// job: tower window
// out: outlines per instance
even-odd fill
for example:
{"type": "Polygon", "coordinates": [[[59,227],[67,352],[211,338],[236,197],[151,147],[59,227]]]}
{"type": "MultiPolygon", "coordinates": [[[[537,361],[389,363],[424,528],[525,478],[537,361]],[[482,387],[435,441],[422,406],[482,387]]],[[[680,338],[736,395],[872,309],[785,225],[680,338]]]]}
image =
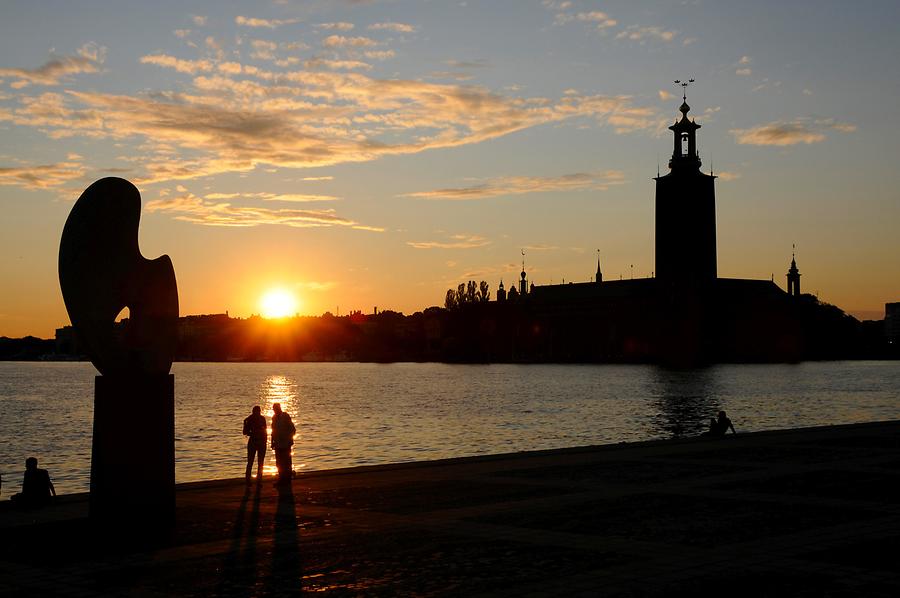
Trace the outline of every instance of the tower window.
{"type": "Polygon", "coordinates": [[[681,137],[681,156],[688,156],[689,150],[689,137],[687,133],[683,133],[681,137]]]}

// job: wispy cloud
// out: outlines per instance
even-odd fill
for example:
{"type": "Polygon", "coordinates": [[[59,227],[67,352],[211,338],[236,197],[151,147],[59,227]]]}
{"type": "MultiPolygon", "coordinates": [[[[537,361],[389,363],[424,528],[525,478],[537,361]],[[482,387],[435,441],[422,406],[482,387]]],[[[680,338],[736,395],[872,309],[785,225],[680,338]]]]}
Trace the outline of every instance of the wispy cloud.
{"type": "Polygon", "coordinates": [[[204,195],[204,199],[209,200],[238,199],[259,199],[267,201],[302,202],[311,202],[334,201],[341,199],[335,196],[312,194],[279,194],[268,192],[253,192],[249,193],[213,193],[204,195]]]}
{"type": "Polygon", "coordinates": [[[373,30],[383,30],[401,33],[411,33],[415,31],[415,27],[409,24],[394,22],[383,22],[369,25],[366,29],[373,30]]]}
{"type": "Polygon", "coordinates": [[[364,52],[364,56],[369,59],[378,60],[387,60],[396,56],[395,50],[368,50],[364,52]]]}
{"type": "Polygon", "coordinates": [[[256,65],[208,58],[189,60],[165,54],[143,56],[142,63],[192,75],[190,82],[173,91],[162,90],[131,95],[69,90],[63,93],[18,94],[18,104],[0,108],[0,121],[33,128],[54,139],[77,137],[119,141],[129,139],[141,143],[142,158],[136,180],[143,183],[196,178],[227,172],[248,172],[258,167],[303,168],[373,160],[384,156],[410,154],[477,143],[544,124],[584,117],[613,127],[618,134],[639,130],[656,131],[661,120],[657,108],[639,106],[628,96],[585,95],[575,91],[557,99],[542,97],[510,97],[482,86],[399,79],[378,79],[355,72],[328,72],[320,69],[368,68],[364,62],[314,59],[301,64],[306,70],[270,70],[256,65]]]}
{"type": "Polygon", "coordinates": [[[330,22],[326,23],[320,23],[315,25],[316,28],[321,29],[328,30],[349,31],[354,29],[354,24],[347,22],[330,22]]]}
{"type": "Polygon", "coordinates": [[[721,180],[726,182],[735,180],[741,178],[742,174],[738,172],[723,171],[715,173],[717,177],[721,180]]]}
{"type": "Polygon", "coordinates": [[[64,185],[85,175],[85,170],[82,164],[73,160],[49,164],[9,167],[0,167],[0,185],[13,185],[33,190],[54,188],[64,185]]]}
{"type": "Polygon", "coordinates": [[[611,170],[598,173],[578,173],[547,177],[525,176],[498,177],[477,185],[467,187],[447,188],[416,192],[405,194],[406,197],[425,199],[452,200],[475,200],[507,195],[516,195],[540,192],[560,192],[587,189],[605,190],[611,185],[617,185],[625,182],[623,172],[611,170]]]}
{"type": "Polygon", "coordinates": [[[304,62],[304,66],[309,69],[321,69],[323,68],[331,70],[372,70],[372,65],[362,61],[355,60],[315,58],[304,62]]]}
{"type": "Polygon", "coordinates": [[[182,73],[193,74],[203,71],[209,71],[213,70],[214,66],[213,62],[204,59],[194,60],[181,59],[167,54],[153,54],[143,56],[139,59],[142,64],[150,64],[161,67],[172,69],[182,73]]]}
{"type": "Polygon", "coordinates": [[[752,74],[752,69],[749,65],[752,63],[752,59],[748,56],[744,55],[739,60],[736,65],[735,75],[744,76],[748,76],[752,74]]]}
{"type": "Polygon", "coordinates": [[[54,56],[48,61],[42,65],[33,69],[21,68],[0,68],[0,77],[12,77],[16,79],[10,86],[16,89],[20,89],[30,85],[58,85],[66,76],[84,73],[97,73],[105,59],[106,48],[93,43],[88,43],[79,48],[76,55],[54,56]]]}
{"type": "Polygon", "coordinates": [[[733,129],[729,131],[734,136],[737,143],[742,145],[783,146],[818,143],[826,140],[828,131],[836,131],[846,133],[856,131],[856,125],[838,122],[833,119],[820,119],[798,118],[791,121],[778,121],[745,129],[733,129]]]}
{"type": "Polygon", "coordinates": [[[448,240],[436,241],[408,241],[407,245],[419,249],[468,249],[482,247],[491,243],[482,236],[475,235],[457,234],[448,236],[448,240]]]}
{"type": "Polygon", "coordinates": [[[267,19],[241,16],[237,16],[235,19],[235,23],[240,26],[255,28],[265,28],[274,29],[281,26],[300,22],[300,18],[284,19],[267,19]]]}
{"type": "Polygon", "coordinates": [[[208,16],[192,15],[191,19],[195,26],[201,27],[206,25],[208,21],[208,16]]]}
{"type": "Polygon", "coordinates": [[[304,281],[295,283],[295,288],[316,291],[324,291],[329,290],[337,286],[337,283],[333,281],[304,281]]]}
{"type": "Polygon", "coordinates": [[[230,227],[251,227],[269,224],[289,226],[299,228],[324,227],[346,227],[356,229],[374,231],[384,231],[379,227],[368,226],[337,215],[333,209],[311,210],[285,209],[274,209],[246,206],[235,206],[230,203],[200,198],[190,193],[184,193],[177,196],[160,198],[146,202],[145,208],[147,212],[165,212],[173,214],[175,219],[202,225],[230,227]]]}
{"type": "Polygon", "coordinates": [[[650,40],[669,42],[673,41],[678,34],[677,30],[667,30],[657,26],[641,26],[633,25],[627,27],[615,36],[616,39],[624,39],[633,41],[637,41],[643,44],[650,40]]]}
{"type": "Polygon", "coordinates": [[[331,48],[344,48],[349,47],[356,48],[377,46],[378,42],[370,38],[362,36],[350,37],[339,35],[331,35],[322,40],[322,45],[331,48]]]}
{"type": "Polygon", "coordinates": [[[602,31],[614,27],[618,24],[617,20],[611,17],[607,13],[600,11],[577,12],[576,13],[558,12],[555,18],[555,24],[560,25],[576,21],[594,24],[597,30],[602,31]]]}

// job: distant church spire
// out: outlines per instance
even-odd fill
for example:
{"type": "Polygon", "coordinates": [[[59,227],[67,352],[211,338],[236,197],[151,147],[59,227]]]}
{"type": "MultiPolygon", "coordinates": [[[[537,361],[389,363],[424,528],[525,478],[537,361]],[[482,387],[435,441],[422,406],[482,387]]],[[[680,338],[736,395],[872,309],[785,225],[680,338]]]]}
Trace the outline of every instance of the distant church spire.
{"type": "Polygon", "coordinates": [[[528,293],[528,289],[526,276],[525,265],[525,253],[524,249],[521,250],[522,258],[522,269],[521,274],[519,294],[524,297],[528,293]]]}
{"type": "Polygon", "coordinates": [[[595,281],[597,283],[602,283],[602,275],[600,259],[600,251],[598,248],[597,253],[598,257],[597,258],[597,267],[595,281]]]}
{"type": "Polygon", "coordinates": [[[800,274],[796,264],[795,255],[795,245],[792,244],[792,259],[790,267],[787,274],[787,291],[790,296],[800,296],[800,274]]]}

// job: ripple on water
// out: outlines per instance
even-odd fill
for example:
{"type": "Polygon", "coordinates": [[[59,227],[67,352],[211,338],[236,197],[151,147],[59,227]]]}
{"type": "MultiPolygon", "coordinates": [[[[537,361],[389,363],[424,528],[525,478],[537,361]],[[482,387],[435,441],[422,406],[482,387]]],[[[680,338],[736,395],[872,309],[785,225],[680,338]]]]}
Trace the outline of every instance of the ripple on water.
{"type": "MultiPolygon", "coordinates": [[[[740,431],[892,419],[900,417],[900,362],[831,362],[790,365],[722,365],[694,371],[674,371],[652,366],[511,365],[254,363],[248,364],[175,363],[176,380],[176,474],[178,482],[243,475],[246,442],[241,433],[241,421],[257,403],[270,418],[275,401],[292,415],[299,430],[294,461],[307,470],[659,438],[699,433],[718,409],[726,409],[740,431]]],[[[84,491],[88,487],[94,370],[89,363],[0,363],[0,466],[6,497],[19,486],[25,456],[37,455],[62,492],[84,491]]],[[[267,451],[267,471],[273,471],[274,453],[267,451]]]]}

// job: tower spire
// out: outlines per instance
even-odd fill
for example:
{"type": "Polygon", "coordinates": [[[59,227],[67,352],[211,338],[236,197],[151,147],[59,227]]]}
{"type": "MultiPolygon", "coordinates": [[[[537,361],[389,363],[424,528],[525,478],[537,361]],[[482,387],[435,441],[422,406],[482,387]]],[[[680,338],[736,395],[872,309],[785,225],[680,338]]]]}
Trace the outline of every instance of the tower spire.
{"type": "Polygon", "coordinates": [[[601,250],[597,249],[597,268],[595,280],[596,283],[602,283],[602,275],[600,259],[600,251],[601,250]]]}
{"type": "Polygon", "coordinates": [[[519,293],[521,297],[524,297],[528,291],[526,274],[525,267],[525,253],[524,249],[521,250],[522,258],[522,268],[520,282],[520,288],[519,293]]]}
{"type": "Polygon", "coordinates": [[[696,80],[691,78],[686,81],[676,80],[675,79],[674,83],[681,86],[683,90],[683,101],[686,102],[686,88],[696,80]]]}
{"type": "Polygon", "coordinates": [[[800,274],[796,264],[795,255],[795,244],[792,242],[792,259],[790,267],[787,274],[787,291],[790,296],[800,296],[800,274]]]}
{"type": "Polygon", "coordinates": [[[668,167],[673,170],[689,170],[699,169],[701,164],[697,150],[696,139],[696,130],[702,127],[695,123],[688,115],[690,107],[686,102],[686,88],[696,80],[690,79],[686,81],[677,80],[673,82],[683,88],[683,104],[678,108],[683,116],[668,128],[674,132],[674,151],[668,167]]]}

